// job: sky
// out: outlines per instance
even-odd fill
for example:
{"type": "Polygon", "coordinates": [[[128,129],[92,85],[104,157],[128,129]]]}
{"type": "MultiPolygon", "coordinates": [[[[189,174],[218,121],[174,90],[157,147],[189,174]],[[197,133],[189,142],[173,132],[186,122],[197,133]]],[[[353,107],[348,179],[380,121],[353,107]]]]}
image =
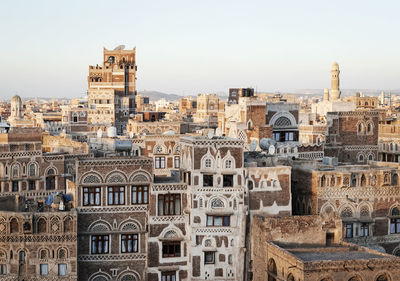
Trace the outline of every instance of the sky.
{"type": "Polygon", "coordinates": [[[333,62],[337,61],[340,67],[341,88],[375,89],[379,90],[400,89],[400,39],[398,35],[400,26],[400,1],[343,1],[303,0],[284,1],[186,0],[178,1],[124,0],[102,1],[81,0],[77,1],[8,0],[0,2],[2,13],[0,20],[0,98],[8,98],[17,93],[22,97],[80,97],[86,95],[88,66],[102,63],[103,48],[112,49],[123,43],[128,49],[136,46],[137,74],[137,91],[152,90],[183,95],[194,95],[201,93],[227,92],[231,87],[254,87],[257,91],[288,92],[298,89],[319,89],[330,87],[330,69],[333,62]]]}

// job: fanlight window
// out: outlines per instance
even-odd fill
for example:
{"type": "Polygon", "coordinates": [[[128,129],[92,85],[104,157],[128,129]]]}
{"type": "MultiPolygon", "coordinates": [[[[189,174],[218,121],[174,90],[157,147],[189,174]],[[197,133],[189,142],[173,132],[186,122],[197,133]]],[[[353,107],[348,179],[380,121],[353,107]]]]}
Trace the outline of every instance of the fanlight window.
{"type": "Polygon", "coordinates": [[[362,208],[361,206],[360,212],[360,216],[363,217],[369,217],[370,214],[369,209],[367,206],[363,206],[362,208]]]}
{"type": "Polygon", "coordinates": [[[155,154],[159,154],[163,153],[163,148],[160,146],[156,146],[154,152],[155,150],[155,154]]]}
{"type": "Polygon", "coordinates": [[[178,236],[176,232],[172,230],[171,230],[167,232],[166,232],[164,236],[164,238],[177,238],[178,236]]]}
{"type": "Polygon", "coordinates": [[[282,117],[284,116],[280,117],[275,121],[274,126],[277,127],[287,127],[292,125],[290,120],[286,117],[282,117]]]}
{"type": "Polygon", "coordinates": [[[121,280],[122,281],[136,281],[136,278],[132,275],[128,274],[128,275],[123,276],[121,280]]]}
{"type": "Polygon", "coordinates": [[[341,215],[341,217],[344,218],[349,218],[353,216],[353,213],[350,207],[346,207],[342,210],[341,215]]]}
{"type": "Polygon", "coordinates": [[[378,281],[389,281],[389,277],[385,274],[378,276],[379,277],[375,280],[378,281]]]}
{"type": "Polygon", "coordinates": [[[217,198],[215,200],[214,198],[211,202],[211,208],[224,208],[225,206],[224,202],[221,199],[217,198]]]}
{"type": "Polygon", "coordinates": [[[94,175],[89,175],[85,177],[83,181],[83,183],[100,183],[101,181],[98,176],[94,175]]]}
{"type": "Polygon", "coordinates": [[[391,215],[394,216],[400,216],[400,212],[398,208],[396,207],[392,209],[391,215]]]}

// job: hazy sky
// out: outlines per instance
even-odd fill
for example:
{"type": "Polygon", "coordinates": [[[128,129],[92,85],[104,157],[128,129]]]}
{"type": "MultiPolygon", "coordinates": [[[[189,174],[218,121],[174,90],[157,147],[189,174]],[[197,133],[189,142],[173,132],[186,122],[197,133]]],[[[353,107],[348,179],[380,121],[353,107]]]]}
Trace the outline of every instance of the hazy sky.
{"type": "Polygon", "coordinates": [[[23,97],[41,96],[54,97],[81,97],[87,89],[88,65],[100,64],[102,59],[102,47],[110,49],[124,43],[129,49],[136,45],[138,70],[137,89],[189,95],[204,92],[227,92],[229,87],[253,87],[260,91],[289,91],[297,89],[330,87],[329,71],[333,62],[338,60],[341,70],[341,88],[400,89],[400,1],[326,1],[322,0],[310,1],[232,1],[212,0],[115,1],[71,1],[41,0],[17,1],[1,1],[0,33],[1,37],[0,98],[7,98],[17,92],[23,97]]]}

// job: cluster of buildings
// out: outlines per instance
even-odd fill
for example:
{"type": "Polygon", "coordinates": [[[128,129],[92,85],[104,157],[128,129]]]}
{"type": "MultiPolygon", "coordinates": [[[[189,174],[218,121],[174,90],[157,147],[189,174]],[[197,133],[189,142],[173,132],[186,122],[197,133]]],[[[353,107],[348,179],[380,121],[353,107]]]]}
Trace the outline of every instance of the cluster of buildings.
{"type": "Polygon", "coordinates": [[[357,94],[353,97],[341,98],[338,63],[333,64],[331,72],[332,85],[318,100],[297,100],[294,95],[257,93],[252,88],[230,89],[227,100],[213,93],[182,98],[176,103],[163,101],[155,103],[136,93],[136,52],[120,46],[113,50],[104,50],[103,64],[89,67],[87,99],[55,102],[41,106],[16,96],[2,107],[2,121],[0,125],[0,280],[132,281],[239,280],[304,281],[394,281],[400,278],[400,173],[397,110],[391,95],[383,93],[380,99],[357,94]]]}

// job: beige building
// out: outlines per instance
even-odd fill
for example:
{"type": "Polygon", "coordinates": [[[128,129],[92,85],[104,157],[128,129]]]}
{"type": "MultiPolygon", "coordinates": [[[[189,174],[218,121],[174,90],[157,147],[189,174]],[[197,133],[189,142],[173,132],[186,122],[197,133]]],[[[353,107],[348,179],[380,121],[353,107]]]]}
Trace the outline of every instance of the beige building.
{"type": "Polygon", "coordinates": [[[135,56],[136,52],[134,47],[132,50],[124,50],[124,46],[120,46],[111,51],[104,48],[103,62],[101,66],[89,66],[88,87],[88,122],[92,131],[96,131],[100,129],[104,131],[111,126],[116,127],[118,134],[122,134],[126,129],[129,117],[129,115],[135,113],[136,77],[136,71],[137,69],[135,56]]]}
{"type": "Polygon", "coordinates": [[[216,94],[199,94],[197,98],[197,110],[194,116],[194,123],[205,123],[212,127],[218,127],[218,113],[224,110],[224,102],[220,100],[216,94]]]}

